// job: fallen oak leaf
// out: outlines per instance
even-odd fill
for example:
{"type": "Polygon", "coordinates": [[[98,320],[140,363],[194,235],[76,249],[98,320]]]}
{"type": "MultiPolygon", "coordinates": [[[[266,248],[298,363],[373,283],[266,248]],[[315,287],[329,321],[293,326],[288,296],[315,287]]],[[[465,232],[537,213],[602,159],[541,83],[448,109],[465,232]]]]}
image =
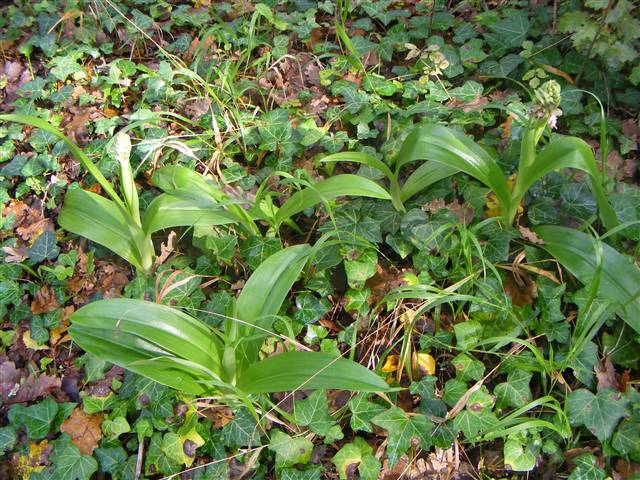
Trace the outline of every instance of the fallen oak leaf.
{"type": "Polygon", "coordinates": [[[102,436],[101,430],[101,426],[103,419],[103,414],[99,413],[89,415],[84,412],[81,407],[74,409],[70,417],[63,422],[60,428],[61,432],[66,433],[70,436],[73,443],[83,454],[91,455],[98,444],[102,436]]]}
{"type": "Polygon", "coordinates": [[[39,290],[37,291],[30,306],[31,313],[35,315],[52,312],[59,307],[58,301],[52,287],[48,286],[44,286],[39,290]]]}

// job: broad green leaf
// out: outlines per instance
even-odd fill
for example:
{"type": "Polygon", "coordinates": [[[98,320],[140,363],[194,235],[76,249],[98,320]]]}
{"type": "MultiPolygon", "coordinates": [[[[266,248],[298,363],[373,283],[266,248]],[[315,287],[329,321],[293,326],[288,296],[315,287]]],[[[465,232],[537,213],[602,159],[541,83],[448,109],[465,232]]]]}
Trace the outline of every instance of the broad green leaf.
{"type": "Polygon", "coordinates": [[[351,162],[363,164],[376,169],[383,173],[389,180],[393,180],[394,175],[389,167],[383,162],[371,155],[361,152],[342,152],[334,154],[321,158],[320,162],[326,163],[337,162],[351,162]]]}
{"type": "MultiPolygon", "coordinates": [[[[618,313],[636,332],[640,332],[640,269],[621,254],[608,245],[603,243],[602,260],[598,296],[604,300],[614,302],[620,306],[618,313]]],[[[598,266],[598,262],[593,239],[589,235],[573,229],[557,226],[543,226],[532,229],[545,242],[541,246],[557,259],[559,263],[586,285],[591,283],[598,266]]]]}
{"type": "Polygon", "coordinates": [[[406,201],[421,191],[433,184],[458,172],[458,169],[444,163],[434,162],[425,162],[409,175],[401,187],[400,194],[402,201],[406,201]]]}
{"type": "Polygon", "coordinates": [[[573,137],[554,136],[548,145],[541,150],[536,157],[534,163],[518,173],[523,179],[521,193],[525,192],[539,179],[553,171],[565,168],[575,168],[585,172],[591,176],[590,185],[598,204],[603,222],[608,229],[615,227],[618,222],[614,211],[605,195],[600,182],[601,175],[599,171],[592,151],[588,144],[579,138],[573,137]]]}
{"type": "MultiPolygon", "coordinates": [[[[442,164],[449,168],[450,174],[461,171],[470,175],[491,188],[496,194],[502,205],[510,205],[510,191],[503,173],[493,157],[486,151],[472,140],[463,134],[441,125],[427,125],[414,130],[406,139],[396,157],[396,171],[406,164],[419,160],[427,160],[442,164]]],[[[442,169],[424,177],[431,179],[439,177],[444,178],[446,169],[442,169]]],[[[418,191],[416,185],[412,183],[403,187],[402,198],[408,198],[406,189],[410,188],[410,191],[418,191]]],[[[427,186],[424,181],[420,185],[423,189],[427,186]]]]}
{"type": "Polygon", "coordinates": [[[93,193],[77,188],[67,190],[63,207],[58,217],[58,222],[64,229],[87,238],[111,250],[126,260],[139,270],[147,270],[150,266],[153,247],[150,240],[136,224],[132,222],[120,208],[112,201],[93,193]]]}
{"type": "Polygon", "coordinates": [[[612,389],[607,389],[600,391],[596,394],[584,389],[579,389],[573,391],[569,396],[567,402],[567,414],[572,425],[578,426],[583,425],[595,436],[602,442],[610,439],[616,426],[622,417],[628,415],[627,400],[625,396],[621,393],[612,389]]]}
{"type": "Polygon", "coordinates": [[[366,368],[352,361],[318,352],[288,352],[267,358],[250,366],[247,370],[242,373],[236,386],[246,393],[265,393],[289,391],[301,388],[306,389],[338,389],[373,392],[386,391],[389,387],[380,377],[366,368]]]}
{"type": "Polygon", "coordinates": [[[301,436],[292,437],[277,429],[270,432],[271,437],[271,441],[268,448],[276,453],[276,466],[280,468],[293,466],[299,464],[307,464],[310,460],[313,447],[313,443],[305,437],[301,436]]]}
{"type": "Polygon", "coordinates": [[[279,225],[296,214],[319,203],[326,202],[342,196],[355,196],[385,199],[391,200],[391,197],[385,189],[376,183],[364,177],[350,174],[344,174],[331,177],[299,191],[292,195],[278,210],[275,219],[276,225],[279,225]]]}
{"type": "Polygon", "coordinates": [[[403,410],[393,405],[391,408],[373,418],[372,422],[387,431],[388,435],[387,444],[387,454],[390,466],[395,465],[402,455],[406,452],[414,438],[418,441],[421,448],[426,451],[431,447],[431,435],[434,425],[422,415],[409,417],[403,410]]]}
{"type": "Polygon", "coordinates": [[[191,169],[180,165],[173,165],[159,168],[152,177],[154,183],[168,194],[185,200],[190,199],[197,205],[203,207],[207,205],[221,204],[236,221],[250,234],[259,235],[260,233],[250,214],[233,200],[228,197],[216,184],[207,178],[191,169]]]}
{"type": "MultiPolygon", "coordinates": [[[[311,247],[305,244],[290,247],[273,254],[260,264],[247,281],[237,300],[236,307],[236,314],[241,321],[249,323],[239,325],[238,329],[242,335],[263,335],[268,332],[287,295],[300,274],[308,259],[311,252],[311,247]],[[257,331],[253,326],[257,326],[257,331]]],[[[262,337],[258,337],[249,341],[244,341],[240,346],[241,350],[238,355],[245,366],[257,361],[258,351],[262,342],[262,337]]]]}
{"type": "Polygon", "coordinates": [[[161,194],[153,200],[145,212],[143,224],[143,229],[148,235],[159,230],[180,226],[201,226],[224,225],[236,223],[237,219],[218,203],[206,198],[187,198],[176,196],[176,191],[171,194],[161,194]]]}
{"type": "Polygon", "coordinates": [[[113,299],[94,302],[83,307],[73,314],[69,331],[74,341],[84,349],[99,357],[172,387],[196,394],[202,394],[207,390],[200,382],[218,380],[221,371],[220,356],[222,349],[220,342],[204,324],[177,310],[166,306],[141,300],[123,299],[113,299]]]}

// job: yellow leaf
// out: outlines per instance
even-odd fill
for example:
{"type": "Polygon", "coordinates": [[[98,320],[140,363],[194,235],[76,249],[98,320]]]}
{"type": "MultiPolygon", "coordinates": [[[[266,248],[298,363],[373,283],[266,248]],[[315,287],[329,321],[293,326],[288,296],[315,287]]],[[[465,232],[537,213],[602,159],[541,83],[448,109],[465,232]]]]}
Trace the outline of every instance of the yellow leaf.
{"type": "Polygon", "coordinates": [[[28,349],[35,350],[44,350],[50,348],[46,345],[41,345],[39,344],[31,338],[30,331],[26,330],[24,333],[22,338],[23,342],[28,349]]]}
{"type": "Polygon", "coordinates": [[[398,355],[388,355],[386,358],[385,363],[381,369],[382,373],[390,373],[395,372],[399,367],[398,360],[398,355]]]}
{"type": "Polygon", "coordinates": [[[30,442],[28,455],[20,455],[18,458],[16,468],[16,473],[24,480],[28,480],[32,473],[42,471],[45,467],[45,465],[41,465],[41,463],[45,457],[45,449],[48,444],[48,440],[44,439],[40,443],[30,442]]]}
{"type": "Polygon", "coordinates": [[[414,355],[414,365],[417,370],[423,375],[435,375],[436,367],[436,363],[434,358],[430,354],[422,353],[418,353],[414,355]]]}

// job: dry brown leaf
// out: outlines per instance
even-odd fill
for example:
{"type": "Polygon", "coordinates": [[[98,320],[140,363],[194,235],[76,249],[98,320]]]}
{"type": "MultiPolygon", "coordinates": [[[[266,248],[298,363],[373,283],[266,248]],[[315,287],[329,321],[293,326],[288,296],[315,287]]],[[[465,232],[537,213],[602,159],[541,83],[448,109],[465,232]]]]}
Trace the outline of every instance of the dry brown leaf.
{"type": "Polygon", "coordinates": [[[64,335],[67,331],[70,325],[69,319],[70,315],[74,312],[75,308],[72,306],[67,306],[62,309],[62,317],[58,326],[50,330],[50,336],[49,343],[52,347],[59,343],[63,343],[71,338],[67,335],[64,335]]]}
{"type": "Polygon", "coordinates": [[[458,99],[454,99],[450,100],[445,105],[450,108],[459,108],[466,113],[481,108],[489,102],[488,97],[478,96],[473,100],[466,102],[458,99]]]}
{"type": "Polygon", "coordinates": [[[599,361],[594,367],[597,380],[597,390],[600,391],[609,388],[619,389],[618,381],[616,377],[615,369],[613,365],[609,356],[607,355],[604,359],[603,365],[599,361]]]}
{"type": "Polygon", "coordinates": [[[4,246],[1,250],[7,254],[4,260],[8,263],[20,263],[25,260],[28,256],[28,251],[26,247],[18,247],[16,248],[8,246],[4,246]]]}
{"type": "Polygon", "coordinates": [[[40,375],[30,374],[24,369],[16,369],[14,362],[7,361],[0,364],[0,397],[3,402],[14,403],[19,403],[30,402],[49,395],[51,391],[61,388],[61,381],[59,378],[47,375],[40,375]]]}
{"type": "Polygon", "coordinates": [[[523,239],[524,239],[534,244],[542,245],[544,242],[541,238],[536,235],[533,231],[528,228],[524,226],[518,225],[518,229],[523,239]]]}
{"type": "Polygon", "coordinates": [[[103,420],[103,414],[100,413],[88,415],[79,407],[74,409],[70,417],[63,422],[60,428],[60,431],[68,434],[76,447],[84,454],[91,455],[93,451],[98,445],[98,443],[101,438],[101,424],[103,420]]]}
{"type": "Polygon", "coordinates": [[[545,64],[540,64],[541,67],[546,71],[555,75],[559,76],[564,79],[573,86],[575,83],[571,76],[565,72],[555,67],[545,64]]]}
{"type": "Polygon", "coordinates": [[[39,290],[37,291],[30,306],[30,310],[34,315],[46,313],[56,310],[59,306],[58,301],[52,287],[48,286],[44,286],[39,290]]]}
{"type": "Polygon", "coordinates": [[[520,274],[520,280],[516,280],[512,272],[506,274],[503,284],[504,290],[511,299],[513,304],[520,307],[527,305],[532,305],[537,295],[537,289],[536,282],[528,276],[520,274]]]}
{"type": "Polygon", "coordinates": [[[174,250],[173,242],[176,236],[176,232],[172,230],[168,236],[166,242],[161,244],[161,253],[156,259],[154,263],[154,268],[156,268],[164,263],[169,257],[174,250]]]}

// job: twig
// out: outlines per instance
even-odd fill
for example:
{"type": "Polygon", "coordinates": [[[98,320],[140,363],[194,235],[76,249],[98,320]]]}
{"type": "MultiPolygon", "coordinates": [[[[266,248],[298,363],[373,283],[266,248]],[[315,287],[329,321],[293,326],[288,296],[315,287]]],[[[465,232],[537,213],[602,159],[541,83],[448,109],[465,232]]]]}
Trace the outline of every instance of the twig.
{"type": "Polygon", "coordinates": [[[144,453],[144,437],[139,443],[137,455],[135,473],[134,480],[138,480],[140,477],[141,472],[144,453]]]}

